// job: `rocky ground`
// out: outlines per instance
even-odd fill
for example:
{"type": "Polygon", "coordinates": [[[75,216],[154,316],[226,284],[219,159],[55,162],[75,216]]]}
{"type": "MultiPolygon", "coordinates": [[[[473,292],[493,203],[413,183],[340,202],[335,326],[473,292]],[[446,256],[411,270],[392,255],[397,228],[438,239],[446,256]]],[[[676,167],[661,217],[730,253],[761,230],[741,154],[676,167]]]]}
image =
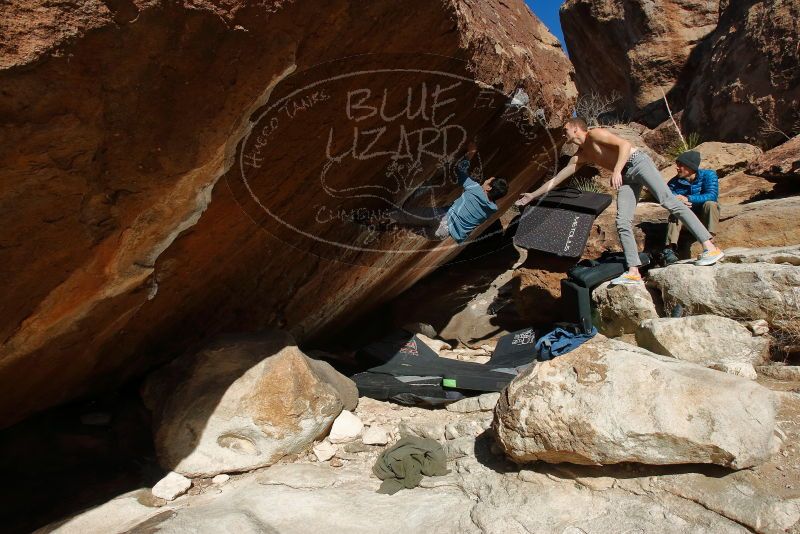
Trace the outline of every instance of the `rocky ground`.
{"type": "MultiPolygon", "coordinates": [[[[631,0],[623,14],[611,0],[568,0],[562,14],[575,72],[556,40],[519,0],[375,1],[354,10],[352,1],[328,0],[323,7],[291,1],[161,2],[50,4],[27,0],[1,7],[0,25],[13,38],[0,44],[0,109],[14,119],[0,129],[3,219],[4,287],[10,288],[0,318],[0,425],[9,425],[38,410],[79,398],[0,431],[0,526],[11,533],[400,533],[624,533],[744,532],[800,534],[800,147],[796,48],[799,0],[729,2],[676,0],[631,0]],[[553,173],[560,143],[552,138],[577,97],[573,79],[583,96],[611,99],[606,118],[638,120],[609,128],[650,155],[667,180],[675,174],[672,151],[680,140],[662,102],[666,95],[685,134],[700,133],[703,166],[719,172],[722,218],[717,243],[727,251],[725,262],[707,269],[684,263],[649,270],[646,287],[599,287],[592,296],[599,335],[570,353],[530,367],[501,392],[468,398],[434,411],[363,398],[345,375],[360,369],[353,350],[393,327],[411,328],[442,357],[485,363],[499,335],[523,326],[550,326],[564,316],[559,283],[575,260],[531,255],[519,258],[511,243],[514,197],[553,173]],[[442,57],[456,57],[463,80],[451,111],[466,133],[487,132],[480,149],[513,187],[489,229],[498,235],[455,255],[454,251],[428,250],[415,237],[380,238],[414,255],[320,248],[243,206],[234,151],[246,147],[255,111],[302,83],[313,65],[328,64],[318,76],[338,76],[340,57],[361,57],[357,70],[409,66],[423,71],[372,79],[378,88],[426,87],[428,69],[450,72],[442,57]],[[385,450],[407,435],[436,440],[446,455],[448,472],[390,496],[382,494],[372,466],[385,450]],[[508,116],[507,97],[521,87],[544,117],[536,125],[508,116]],[[486,103],[490,86],[504,96],[486,103]],[[410,66],[394,56],[412,53],[410,66]],[[377,49],[394,59],[372,59],[377,49]]],[[[316,172],[331,123],[350,130],[341,120],[345,84],[329,88],[331,98],[304,102],[283,126],[272,164],[257,172],[265,191],[302,222],[316,220],[312,211],[331,199],[317,191],[316,172]]],[[[662,248],[667,212],[643,197],[635,222],[638,242],[651,253],[662,248]]],[[[392,185],[388,168],[357,158],[341,168],[341,187],[392,185]]],[[[595,221],[585,257],[618,249],[613,205],[595,221]]],[[[346,224],[322,228],[316,237],[361,239],[364,227],[346,224]]],[[[609,173],[585,167],[582,176],[604,189],[609,173]]],[[[422,161],[426,180],[436,175],[437,161],[422,161]]],[[[350,202],[331,201],[332,212],[352,209],[350,202]]],[[[409,118],[408,130],[427,125],[409,118]]]]}
{"type": "MultiPolygon", "coordinates": [[[[352,349],[362,339],[303,353],[285,333],[228,338],[180,358],[148,378],[141,389],[149,414],[136,424],[154,424],[154,450],[141,446],[129,456],[151,462],[133,477],[59,509],[38,532],[90,533],[131,532],[308,532],[322,529],[358,532],[658,532],[800,532],[800,366],[800,236],[797,232],[797,138],[768,152],[743,144],[705,143],[698,147],[708,165],[720,170],[723,217],[718,242],[728,252],[723,264],[703,269],[685,262],[650,270],[646,287],[601,287],[594,291],[595,323],[602,334],[574,352],[531,368],[502,393],[470,398],[435,411],[357,397],[354,385],[321,359],[328,359],[341,369],[353,366],[352,349]],[[438,440],[448,459],[449,475],[425,478],[419,487],[388,496],[377,493],[380,482],[371,469],[382,452],[406,435],[438,440]],[[677,305],[685,317],[670,318],[677,305]]],[[[505,234],[449,264],[375,316],[367,332],[398,325],[414,329],[442,357],[483,363],[488,360],[498,335],[522,325],[558,318],[558,283],[572,262],[530,256],[521,265],[505,234]]],[[[658,249],[667,213],[644,201],[637,213],[637,232],[645,248],[658,249]]],[[[616,247],[612,207],[598,219],[587,247],[587,257],[616,247]]],[[[129,433],[112,425],[102,453],[109,457],[129,433]]],[[[615,129],[639,144],[654,131],[630,124],[615,129]]],[[[81,424],[105,424],[90,412],[82,414],[81,424]]],[[[665,177],[674,171],[662,157],[665,177]]],[[[501,220],[510,229],[513,213],[501,220]]]]}
{"type": "MultiPolygon", "coordinates": [[[[800,308],[800,246],[731,251],[723,264],[708,268],[679,264],[651,271],[647,287],[602,287],[593,295],[601,334],[573,352],[530,368],[501,393],[468,398],[435,411],[352,396],[355,390],[329,367],[300,353],[285,334],[216,344],[153,375],[143,390],[156,424],[156,451],[163,466],[179,471],[36,531],[41,533],[184,532],[308,532],[320,530],[363,532],[655,532],[800,532],[800,368],[770,359],[769,346],[781,341],[778,334],[795,326],[800,308]],[[425,478],[419,486],[390,496],[377,493],[380,482],[371,469],[382,452],[405,435],[429,438],[442,444],[450,474],[425,478]],[[191,448],[168,436],[181,427],[204,436],[191,448]],[[259,464],[243,462],[259,451],[275,452],[279,454],[259,464]],[[293,431],[281,407],[289,407],[295,421],[311,420],[293,431]],[[677,302],[686,310],[687,318],[665,317],[677,302]],[[275,355],[252,367],[258,350],[274,351],[275,355]],[[248,398],[270,399],[269,408],[253,406],[248,398]],[[252,362],[244,374],[236,370],[235,362],[252,362]],[[283,379],[288,369],[302,388],[283,379]],[[170,375],[181,377],[183,385],[170,382],[170,375]]],[[[443,357],[485,363],[493,346],[455,347],[424,335],[420,337],[443,357]]]]}
{"type": "Polygon", "coordinates": [[[796,532],[800,514],[800,380],[787,381],[760,377],[758,383],[776,393],[780,400],[776,426],[785,437],[778,453],[762,464],[739,472],[708,466],[651,466],[628,464],[602,467],[538,464],[519,466],[506,460],[491,436],[492,408],[498,397],[490,395],[452,405],[447,410],[429,411],[362,398],[355,413],[367,427],[360,436],[337,446],[333,458],[320,462],[312,450],[281,461],[272,467],[218,479],[196,478],[186,494],[171,501],[155,498],[147,487],[120,496],[96,508],[38,532],[223,532],[235,527],[240,532],[308,532],[322,530],[360,532],[710,532],[796,532]],[[385,446],[381,443],[365,444],[378,428],[390,442],[405,434],[435,438],[443,444],[448,456],[449,475],[424,479],[421,487],[389,496],[375,493],[381,482],[371,474],[371,467],[385,446]]]}
{"type": "MultiPolygon", "coordinates": [[[[41,430],[64,416],[42,421],[15,444],[1,441],[6,459],[16,455],[18,465],[8,467],[22,482],[4,501],[18,508],[15,531],[95,533],[130,532],[309,532],[321,529],[358,532],[765,532],[800,532],[800,368],[796,367],[800,309],[800,245],[729,249],[727,259],[718,266],[703,269],[685,263],[650,271],[646,288],[599,288],[593,295],[601,335],[573,353],[533,367],[502,393],[467,399],[435,411],[356,397],[354,386],[330,366],[299,351],[286,334],[229,339],[182,358],[150,376],[141,389],[149,414],[141,406],[115,410],[81,409],[80,426],[104,430],[106,437],[65,429],[41,430]],[[371,470],[380,454],[404,435],[438,440],[447,455],[449,475],[425,478],[419,487],[389,496],[376,493],[380,483],[371,470]],[[42,468],[41,461],[61,454],[69,470],[42,469],[58,475],[29,483],[24,474],[42,468]],[[95,462],[76,453],[107,459],[123,456],[136,469],[85,470],[95,462]],[[35,511],[80,482],[82,488],[36,520],[35,511]],[[128,443],[132,435],[149,441],[148,424],[154,424],[154,450],[146,443],[128,443]],[[677,303],[687,317],[668,318],[677,303]],[[54,486],[35,497],[36,482],[54,486]],[[42,449],[43,437],[53,444],[42,449]]],[[[437,274],[422,293],[461,287],[464,297],[459,320],[418,327],[424,340],[443,357],[483,363],[490,357],[495,336],[519,321],[527,301],[515,299],[513,278],[532,269],[530,261],[515,271],[513,249],[503,249],[484,270],[473,261],[467,276],[454,264],[437,274]]],[[[764,218],[770,202],[792,205],[796,196],[730,206],[731,219],[750,217],[758,235],[730,231],[728,242],[780,244],[799,241],[791,229],[764,218]]],[[[419,297],[412,292],[394,305],[391,320],[409,319],[419,297]]],[[[609,246],[599,231],[589,249],[609,246]]],[[[773,177],[785,171],[758,158],[773,177]]],[[[663,224],[655,208],[652,224],[663,224]]]]}

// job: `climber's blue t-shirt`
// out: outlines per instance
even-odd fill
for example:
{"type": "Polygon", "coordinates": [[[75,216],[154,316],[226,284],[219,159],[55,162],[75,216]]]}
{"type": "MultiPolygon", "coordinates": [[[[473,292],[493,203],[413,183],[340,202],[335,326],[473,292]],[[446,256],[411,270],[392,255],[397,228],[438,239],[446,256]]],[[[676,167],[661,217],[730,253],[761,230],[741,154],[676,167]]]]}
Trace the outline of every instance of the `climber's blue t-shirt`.
{"type": "Polygon", "coordinates": [[[456,173],[459,183],[464,188],[464,192],[453,204],[447,212],[449,233],[458,244],[464,242],[472,231],[479,226],[498,210],[497,206],[489,200],[481,185],[471,179],[468,172],[469,168],[469,161],[463,158],[456,166],[456,173]]]}

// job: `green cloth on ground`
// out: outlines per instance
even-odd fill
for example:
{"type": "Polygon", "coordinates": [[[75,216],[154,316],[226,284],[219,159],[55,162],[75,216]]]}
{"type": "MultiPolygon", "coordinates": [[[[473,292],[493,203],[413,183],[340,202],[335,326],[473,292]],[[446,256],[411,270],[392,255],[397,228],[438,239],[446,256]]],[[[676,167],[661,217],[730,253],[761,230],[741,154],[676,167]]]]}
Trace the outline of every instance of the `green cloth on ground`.
{"type": "Polygon", "coordinates": [[[414,437],[404,437],[393,446],[382,453],[373,467],[374,474],[383,481],[378,492],[391,495],[404,488],[408,489],[416,487],[424,476],[438,476],[448,474],[450,470],[446,469],[446,456],[442,447],[437,441],[431,439],[414,437]]]}

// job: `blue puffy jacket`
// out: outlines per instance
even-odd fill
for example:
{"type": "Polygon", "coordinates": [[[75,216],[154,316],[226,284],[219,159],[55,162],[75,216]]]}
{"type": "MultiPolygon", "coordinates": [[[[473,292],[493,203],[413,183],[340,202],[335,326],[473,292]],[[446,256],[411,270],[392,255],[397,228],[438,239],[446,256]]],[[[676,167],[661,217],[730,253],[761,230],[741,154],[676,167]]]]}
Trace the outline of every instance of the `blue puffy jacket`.
{"type": "Polygon", "coordinates": [[[705,169],[699,169],[697,176],[693,181],[689,181],[684,178],[676,177],[668,182],[668,186],[674,195],[683,195],[692,203],[693,207],[701,206],[706,202],[711,201],[718,202],[718,194],[719,190],[718,177],[716,171],[705,169]]]}

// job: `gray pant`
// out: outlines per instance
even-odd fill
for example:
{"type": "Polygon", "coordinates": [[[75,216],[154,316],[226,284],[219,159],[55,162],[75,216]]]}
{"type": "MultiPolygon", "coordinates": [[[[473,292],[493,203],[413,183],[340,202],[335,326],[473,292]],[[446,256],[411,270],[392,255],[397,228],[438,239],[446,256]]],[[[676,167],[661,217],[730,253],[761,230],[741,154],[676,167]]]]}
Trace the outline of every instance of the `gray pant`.
{"type": "Polygon", "coordinates": [[[401,210],[395,210],[388,214],[388,218],[392,221],[427,239],[434,241],[441,241],[446,239],[450,236],[447,216],[448,208],[436,207],[422,207],[420,208],[404,208],[401,210]]]}
{"type": "Polygon", "coordinates": [[[646,186],[659,203],[681,222],[694,236],[701,243],[711,239],[711,235],[691,209],[677,199],[672,193],[650,157],[641,150],[637,150],[630,158],[626,170],[623,174],[623,184],[618,191],[616,224],[628,267],[637,267],[641,265],[638,253],[638,248],[632,226],[633,218],[642,186],[646,186]]]}

